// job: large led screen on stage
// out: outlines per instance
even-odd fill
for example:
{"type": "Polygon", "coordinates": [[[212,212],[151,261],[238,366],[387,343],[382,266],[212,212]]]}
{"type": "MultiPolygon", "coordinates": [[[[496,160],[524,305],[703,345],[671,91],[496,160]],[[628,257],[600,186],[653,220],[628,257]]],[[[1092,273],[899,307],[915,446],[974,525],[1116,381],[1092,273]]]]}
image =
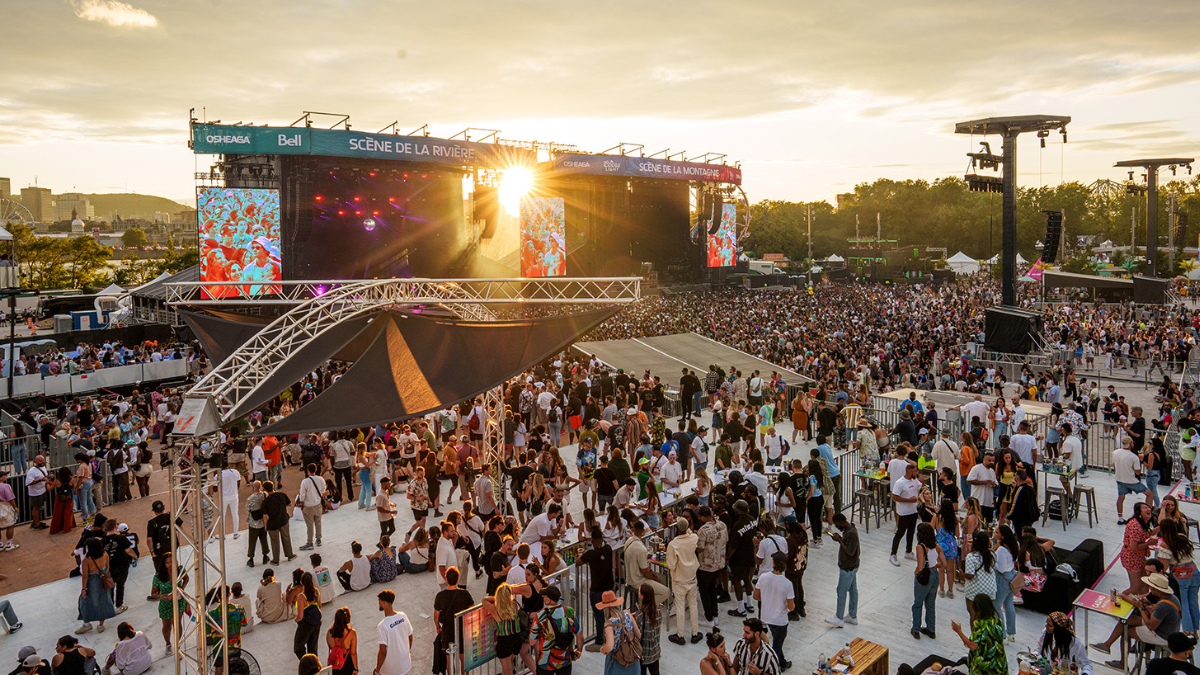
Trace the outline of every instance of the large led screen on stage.
{"type": "Polygon", "coordinates": [[[560,197],[527,197],[520,199],[520,229],[521,273],[523,277],[566,276],[565,223],[565,200],[560,197]]]}
{"type": "MultiPolygon", "coordinates": [[[[262,282],[277,282],[282,279],[280,259],[280,195],[278,190],[202,187],[197,190],[197,201],[201,282],[231,281],[262,282]]],[[[234,286],[205,286],[202,291],[205,298],[218,298],[236,295],[238,291],[234,286]]],[[[252,295],[279,293],[280,287],[254,282],[241,287],[243,292],[252,295]]]]}
{"type": "Polygon", "coordinates": [[[724,203],[721,213],[719,226],[715,234],[708,234],[707,251],[707,267],[730,267],[736,264],[737,245],[736,238],[736,203],[724,203]]]}

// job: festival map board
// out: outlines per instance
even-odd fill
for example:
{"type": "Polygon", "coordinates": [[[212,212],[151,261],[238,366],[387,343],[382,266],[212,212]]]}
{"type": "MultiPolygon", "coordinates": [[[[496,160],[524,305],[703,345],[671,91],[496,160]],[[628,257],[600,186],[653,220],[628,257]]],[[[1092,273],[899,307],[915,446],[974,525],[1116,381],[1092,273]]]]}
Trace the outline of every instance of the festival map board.
{"type": "Polygon", "coordinates": [[[521,275],[528,278],[566,276],[565,223],[565,200],[560,197],[537,197],[527,196],[520,199],[520,229],[521,275]]]}
{"type": "Polygon", "coordinates": [[[489,619],[482,606],[477,606],[461,615],[461,628],[462,634],[459,641],[462,650],[461,654],[464,660],[463,671],[468,672],[483,665],[495,657],[495,622],[489,619]]]}

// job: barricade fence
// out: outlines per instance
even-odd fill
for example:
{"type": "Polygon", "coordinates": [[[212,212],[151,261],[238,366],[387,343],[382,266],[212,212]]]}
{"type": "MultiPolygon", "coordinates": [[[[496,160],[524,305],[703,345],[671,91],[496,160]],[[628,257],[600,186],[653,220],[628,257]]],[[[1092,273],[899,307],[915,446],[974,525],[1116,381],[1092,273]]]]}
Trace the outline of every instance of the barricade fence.
{"type": "MultiPolygon", "coordinates": [[[[46,458],[46,470],[50,478],[54,478],[60,468],[66,467],[74,474],[78,465],[73,456],[80,450],[69,445],[65,439],[53,437],[49,446],[43,446],[38,436],[29,436],[24,439],[0,439],[0,464],[11,471],[6,481],[12,489],[16,499],[17,525],[32,522],[32,507],[26,480],[29,469],[34,467],[34,456],[41,454],[46,458]],[[25,453],[24,465],[13,453],[25,453]]],[[[98,509],[113,503],[111,470],[107,462],[102,459],[98,462],[99,470],[95,472],[98,487],[94,488],[95,503],[98,509]]],[[[53,504],[53,488],[47,488],[47,495],[42,504],[42,519],[48,522],[52,514],[53,504]]],[[[131,481],[130,492],[135,492],[136,488],[131,481]]]]}
{"type": "MultiPolygon", "coordinates": [[[[75,375],[63,374],[43,377],[39,374],[17,375],[13,377],[11,397],[31,396],[35,395],[60,396],[98,391],[105,388],[123,386],[146,382],[179,379],[187,376],[188,364],[186,360],[179,359],[118,366],[75,375]]],[[[0,378],[0,396],[10,397],[8,378],[0,378]]]]}

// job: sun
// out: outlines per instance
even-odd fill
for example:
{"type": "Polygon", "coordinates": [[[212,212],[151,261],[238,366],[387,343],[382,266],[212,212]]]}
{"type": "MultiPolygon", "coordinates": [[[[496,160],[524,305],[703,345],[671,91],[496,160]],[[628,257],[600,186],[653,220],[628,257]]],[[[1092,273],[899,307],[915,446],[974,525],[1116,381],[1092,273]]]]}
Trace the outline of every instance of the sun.
{"type": "Polygon", "coordinates": [[[533,187],[534,179],[532,170],[524,166],[514,166],[504,170],[499,187],[499,201],[506,211],[511,214],[515,214],[519,211],[520,201],[533,187]]]}

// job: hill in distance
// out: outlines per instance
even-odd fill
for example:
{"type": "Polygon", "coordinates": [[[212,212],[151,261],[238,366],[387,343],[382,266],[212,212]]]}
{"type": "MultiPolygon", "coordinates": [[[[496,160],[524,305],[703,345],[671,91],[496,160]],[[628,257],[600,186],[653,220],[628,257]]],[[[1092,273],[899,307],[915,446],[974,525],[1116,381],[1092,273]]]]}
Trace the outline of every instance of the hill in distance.
{"type": "Polygon", "coordinates": [[[94,207],[97,218],[106,218],[112,214],[119,214],[123,217],[130,217],[158,212],[174,213],[187,210],[191,212],[194,208],[163,197],[130,193],[111,193],[109,194],[88,194],[87,198],[94,207]]]}

